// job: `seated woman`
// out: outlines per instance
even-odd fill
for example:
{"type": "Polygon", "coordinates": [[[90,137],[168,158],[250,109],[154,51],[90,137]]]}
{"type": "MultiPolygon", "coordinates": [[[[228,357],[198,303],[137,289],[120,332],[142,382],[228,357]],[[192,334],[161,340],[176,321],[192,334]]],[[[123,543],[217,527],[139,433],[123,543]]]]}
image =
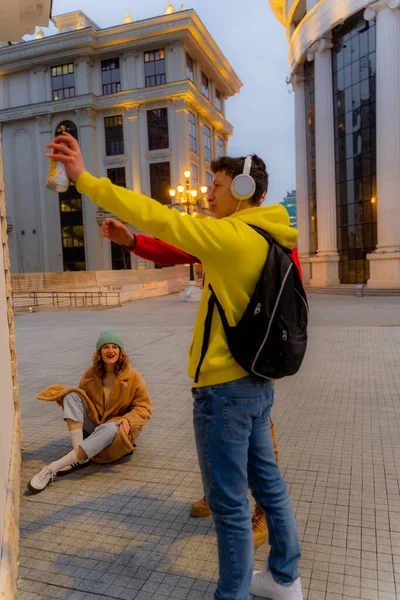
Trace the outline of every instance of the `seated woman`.
{"type": "Polygon", "coordinates": [[[73,450],[61,458],[45,467],[29,481],[28,488],[32,493],[40,493],[57,476],[65,475],[88,466],[90,460],[99,463],[107,463],[115,461],[127,454],[131,454],[146,422],[152,417],[152,407],[146,384],[140,374],[131,367],[121,339],[118,334],[112,331],[105,331],[100,335],[93,358],[93,366],[83,375],[78,388],[66,388],[60,385],[53,385],[42,392],[36,397],[41,400],[57,402],[62,408],[71,439],[73,450]]]}

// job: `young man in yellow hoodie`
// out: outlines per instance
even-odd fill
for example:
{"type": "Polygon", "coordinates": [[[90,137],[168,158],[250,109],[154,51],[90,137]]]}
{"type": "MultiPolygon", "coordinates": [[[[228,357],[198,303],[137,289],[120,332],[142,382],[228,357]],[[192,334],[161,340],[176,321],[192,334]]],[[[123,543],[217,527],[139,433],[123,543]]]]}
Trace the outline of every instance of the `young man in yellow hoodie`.
{"type": "MultiPolygon", "coordinates": [[[[195,438],[205,491],[215,522],[219,556],[219,579],[214,600],[249,600],[249,592],[271,600],[303,600],[299,570],[300,548],[295,521],[288,493],[275,459],[269,417],[274,398],[274,388],[271,382],[249,375],[235,360],[229,350],[221,319],[215,310],[212,321],[210,342],[201,368],[198,382],[193,386],[195,438]],[[256,500],[264,507],[269,530],[270,553],[266,570],[253,575],[254,552],[247,496],[248,485],[256,500]]],[[[77,140],[65,133],[46,146],[54,151],[46,157],[59,160],[66,165],[70,179],[76,183],[78,191],[87,196],[96,204],[149,234],[199,258],[205,270],[206,278],[189,355],[189,376],[194,379],[201,358],[204,327],[210,295],[209,283],[223,307],[230,325],[236,324],[244,313],[266,260],[268,245],[264,238],[248,225],[254,225],[267,231],[282,245],[292,249],[297,240],[297,231],[291,228],[288,213],[281,205],[259,206],[268,186],[268,175],[263,161],[256,156],[252,157],[250,175],[255,181],[255,192],[249,200],[236,200],[231,182],[244,171],[245,159],[221,158],[213,163],[214,181],[208,200],[217,219],[195,219],[165,206],[143,195],[114,185],[107,178],[98,179],[87,173],[77,140]]]]}

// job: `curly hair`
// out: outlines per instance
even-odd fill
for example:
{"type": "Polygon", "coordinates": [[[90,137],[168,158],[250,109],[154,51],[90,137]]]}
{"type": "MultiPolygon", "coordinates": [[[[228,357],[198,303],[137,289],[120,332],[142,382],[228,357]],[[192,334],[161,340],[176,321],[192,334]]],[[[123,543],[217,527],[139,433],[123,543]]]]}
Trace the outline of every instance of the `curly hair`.
{"type": "MultiPolygon", "coordinates": [[[[249,201],[250,204],[257,206],[261,200],[264,193],[268,191],[269,176],[264,162],[260,157],[253,153],[250,175],[254,180],[256,184],[256,189],[254,195],[249,201]]],[[[211,163],[211,169],[214,174],[220,171],[225,173],[233,179],[244,171],[245,157],[238,158],[224,157],[226,156],[213,160],[211,163]]]]}
{"type": "MultiPolygon", "coordinates": [[[[106,367],[101,355],[101,350],[93,354],[93,365],[98,375],[103,379],[106,375],[107,371],[106,372],[106,367]]],[[[121,349],[120,354],[118,360],[115,365],[115,375],[117,375],[130,364],[129,359],[126,353],[121,349]]]]}

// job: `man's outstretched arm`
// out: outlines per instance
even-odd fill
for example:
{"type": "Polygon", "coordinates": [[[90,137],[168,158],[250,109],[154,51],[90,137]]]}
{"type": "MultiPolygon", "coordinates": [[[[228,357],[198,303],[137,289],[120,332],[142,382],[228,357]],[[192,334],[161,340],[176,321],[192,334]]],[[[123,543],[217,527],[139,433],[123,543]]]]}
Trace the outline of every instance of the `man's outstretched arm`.
{"type": "Polygon", "coordinates": [[[167,266],[183,264],[192,264],[200,262],[198,259],[160,240],[141,234],[135,234],[129,231],[125,225],[116,219],[108,218],[103,222],[102,229],[102,235],[118,245],[124,246],[127,250],[144,259],[167,266]]]}

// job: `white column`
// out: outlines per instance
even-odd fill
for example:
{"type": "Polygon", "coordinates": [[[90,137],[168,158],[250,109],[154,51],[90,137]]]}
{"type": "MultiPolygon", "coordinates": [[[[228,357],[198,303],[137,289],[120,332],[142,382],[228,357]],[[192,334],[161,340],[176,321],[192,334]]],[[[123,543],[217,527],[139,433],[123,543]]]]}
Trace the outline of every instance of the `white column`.
{"type": "Polygon", "coordinates": [[[143,52],[140,52],[136,54],[135,59],[135,67],[136,83],[135,88],[144,88],[145,86],[144,63],[144,56],[143,52]]]}
{"type": "MultiPolygon", "coordinates": [[[[173,175],[171,183],[174,186],[182,182],[183,173],[186,169],[190,169],[189,136],[189,123],[188,106],[185,100],[177,100],[175,104],[175,117],[176,139],[175,157],[173,175]]],[[[199,144],[198,146],[198,154],[199,152],[199,144]]],[[[199,156],[199,164],[200,162],[200,154],[199,156]]]]}
{"type": "Polygon", "coordinates": [[[48,190],[45,184],[47,176],[49,161],[45,158],[43,149],[46,143],[51,142],[54,135],[52,120],[51,115],[44,115],[36,118],[39,135],[36,137],[37,143],[36,147],[37,151],[40,187],[39,185],[39,194],[41,225],[41,239],[43,248],[44,266],[44,272],[63,272],[63,267],[62,243],[61,236],[60,209],[59,194],[48,190]]]}
{"type": "Polygon", "coordinates": [[[136,61],[137,51],[130,51],[123,54],[120,61],[121,75],[121,91],[133,90],[137,87],[136,82],[136,61]]]}
{"type": "Polygon", "coordinates": [[[337,248],[336,197],[334,128],[333,89],[331,46],[329,41],[322,39],[317,45],[314,58],[315,68],[315,126],[317,213],[318,247],[317,256],[311,258],[312,268],[312,274],[311,285],[315,287],[326,287],[340,284],[338,273],[339,258],[337,248]]]}
{"type": "Polygon", "coordinates": [[[83,95],[92,92],[92,68],[94,65],[89,57],[80,57],[75,63],[75,85],[76,95],[83,95]]]}
{"type": "Polygon", "coordinates": [[[305,87],[303,71],[302,65],[293,77],[293,85],[295,93],[295,141],[296,163],[296,192],[297,220],[299,233],[298,244],[298,251],[303,273],[303,281],[309,285],[311,278],[310,247],[309,206],[308,171],[307,158],[307,121],[306,110],[305,87]]]}
{"type": "Polygon", "coordinates": [[[132,189],[138,192],[142,192],[141,163],[140,165],[141,157],[140,131],[139,124],[140,126],[139,104],[128,107],[127,116],[129,125],[128,130],[128,143],[130,150],[130,162],[131,160],[130,168],[132,176],[132,189]]]}
{"type": "Polygon", "coordinates": [[[400,217],[399,213],[400,201],[400,38],[400,0],[383,0],[369,7],[365,12],[365,19],[370,20],[376,18],[376,80],[376,120],[377,142],[377,214],[378,218],[377,231],[377,247],[374,253],[367,256],[370,262],[370,277],[367,287],[376,288],[400,288],[400,217]]]}
{"type": "Polygon", "coordinates": [[[30,75],[31,99],[31,103],[38,103],[46,101],[46,79],[48,72],[47,66],[39,65],[31,70],[30,75]]]}
{"type": "MultiPolygon", "coordinates": [[[[101,228],[97,222],[97,206],[88,198],[83,195],[83,215],[85,238],[86,270],[90,270],[94,271],[103,269],[103,245],[102,241],[101,228]]],[[[95,113],[91,108],[79,109],[76,112],[80,126],[79,129],[79,136],[80,144],[85,162],[88,171],[95,175],[97,171],[96,127],[95,118],[95,113]]]]}

